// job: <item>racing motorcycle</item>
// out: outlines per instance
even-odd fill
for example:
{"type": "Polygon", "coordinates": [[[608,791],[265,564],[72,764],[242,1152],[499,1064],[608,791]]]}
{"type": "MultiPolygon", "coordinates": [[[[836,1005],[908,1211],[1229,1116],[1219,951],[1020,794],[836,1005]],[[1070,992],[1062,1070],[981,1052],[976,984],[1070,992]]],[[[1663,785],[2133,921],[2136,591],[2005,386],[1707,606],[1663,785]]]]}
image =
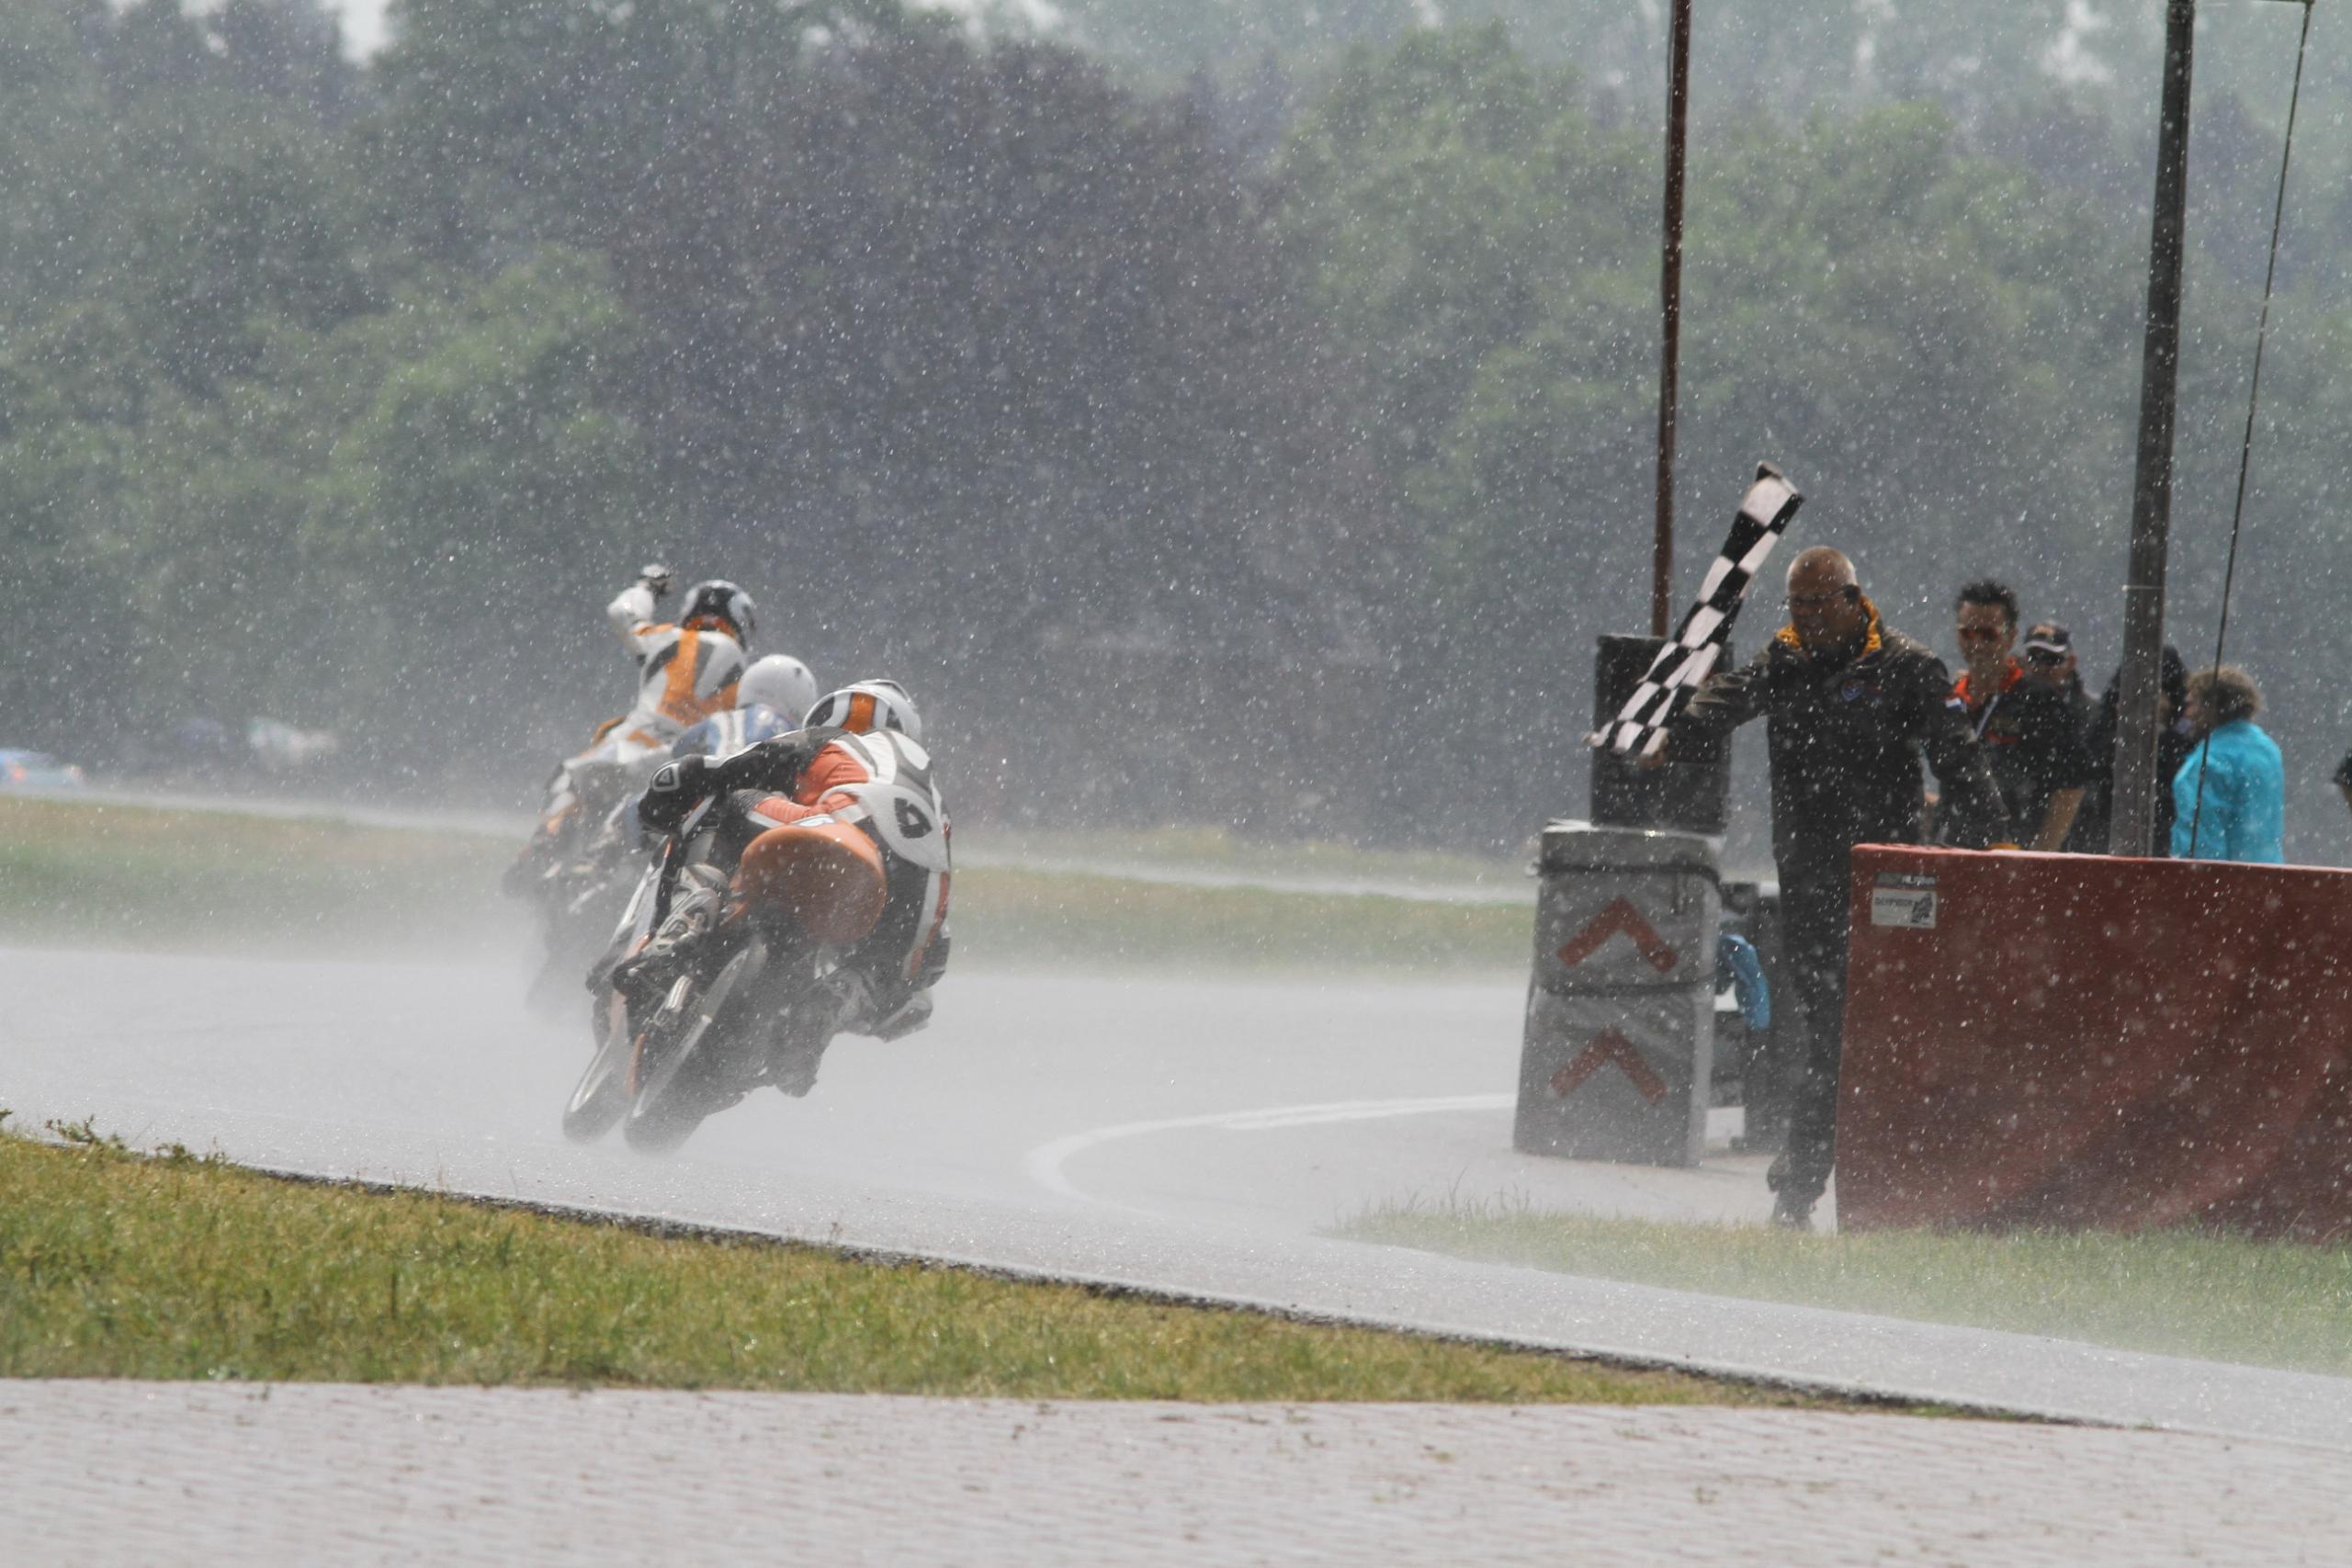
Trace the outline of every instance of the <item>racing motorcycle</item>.
{"type": "Polygon", "coordinates": [[[857,977],[842,968],[842,954],[876,927],[887,903],[886,867],[873,840],[851,822],[825,814],[786,822],[767,814],[760,792],[743,791],[706,801],[662,846],[661,856],[639,882],[594,986],[596,1049],[564,1110],[563,1129],[574,1142],[594,1142],[618,1122],[630,1147],[653,1154],[674,1150],[709,1116],[763,1085],[801,1096],[813,1085],[819,1062],[857,995],[857,977]],[[655,994],[632,997],[612,976],[662,930],[683,890],[708,918],[708,930],[681,971],[655,994]],[[749,833],[738,858],[723,852],[749,833]]]}
{"type": "Polygon", "coordinates": [[[581,981],[605,949],[639,879],[643,860],[616,816],[636,795],[667,754],[656,752],[638,760],[582,761],[570,764],[576,804],[559,836],[513,874],[509,889],[534,904],[545,954],[528,992],[530,1006],[544,1017],[573,1017],[581,981]]]}

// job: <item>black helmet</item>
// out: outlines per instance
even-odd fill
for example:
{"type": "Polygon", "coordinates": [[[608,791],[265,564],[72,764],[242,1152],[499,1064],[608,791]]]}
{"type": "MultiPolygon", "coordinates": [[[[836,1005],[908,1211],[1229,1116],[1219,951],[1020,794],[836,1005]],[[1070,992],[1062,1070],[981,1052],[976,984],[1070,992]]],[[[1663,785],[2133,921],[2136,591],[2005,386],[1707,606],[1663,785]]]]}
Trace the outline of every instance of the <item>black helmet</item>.
{"type": "Polygon", "coordinates": [[[733,635],[738,642],[748,647],[754,633],[754,604],[751,597],[736,584],[725,580],[710,580],[698,583],[688,592],[680,615],[679,625],[691,626],[699,618],[721,622],[733,635]]]}

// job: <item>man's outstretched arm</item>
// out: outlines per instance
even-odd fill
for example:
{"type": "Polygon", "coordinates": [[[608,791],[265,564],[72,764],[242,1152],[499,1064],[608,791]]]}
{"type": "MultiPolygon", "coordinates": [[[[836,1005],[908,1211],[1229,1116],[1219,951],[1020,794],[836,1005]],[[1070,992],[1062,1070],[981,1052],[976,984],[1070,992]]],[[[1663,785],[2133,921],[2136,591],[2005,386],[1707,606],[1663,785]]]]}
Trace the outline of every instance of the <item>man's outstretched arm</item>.
{"type": "Polygon", "coordinates": [[[1688,759],[1688,749],[1692,743],[1718,739],[1767,712],[1769,694],[1769,646],[1740,669],[1718,672],[1709,677],[1668,728],[1667,744],[1658,753],[1639,759],[1640,765],[1648,769],[1688,759]]]}

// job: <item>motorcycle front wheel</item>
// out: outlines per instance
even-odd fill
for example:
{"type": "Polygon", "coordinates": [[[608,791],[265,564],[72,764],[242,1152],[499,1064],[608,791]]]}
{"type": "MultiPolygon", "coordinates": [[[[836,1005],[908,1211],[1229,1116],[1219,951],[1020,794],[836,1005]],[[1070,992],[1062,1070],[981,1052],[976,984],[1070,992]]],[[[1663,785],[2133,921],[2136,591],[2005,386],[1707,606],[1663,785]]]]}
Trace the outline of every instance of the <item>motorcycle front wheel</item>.
{"type": "Polygon", "coordinates": [[[603,1003],[598,1046],[565,1107],[562,1123],[565,1135],[575,1143],[591,1144],[602,1138],[629,1110],[628,1075],[634,1042],[625,1006],[617,996],[608,996],[603,1003]]]}
{"type": "Polygon", "coordinates": [[[707,1116],[741,1097],[725,1083],[724,1031],[716,1026],[739,987],[756,978],[765,964],[765,946],[755,939],[731,955],[707,986],[688,1002],[684,1018],[665,1031],[667,1039],[649,1038],[644,1044],[648,1060],[639,1063],[638,1090],[627,1108],[622,1130],[630,1147],[643,1153],[666,1154],[679,1147],[707,1116]]]}

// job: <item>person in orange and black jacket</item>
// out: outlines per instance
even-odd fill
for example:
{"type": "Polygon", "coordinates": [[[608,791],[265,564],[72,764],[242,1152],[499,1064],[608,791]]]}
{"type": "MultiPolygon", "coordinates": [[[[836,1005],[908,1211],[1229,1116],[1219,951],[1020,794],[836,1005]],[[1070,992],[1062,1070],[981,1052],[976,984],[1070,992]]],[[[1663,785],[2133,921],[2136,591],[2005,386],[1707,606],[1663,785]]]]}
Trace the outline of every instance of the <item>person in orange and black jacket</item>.
{"type": "Polygon", "coordinates": [[[2005,836],[2030,849],[2056,852],[2064,847],[2096,773],[2084,745],[2083,729],[2066,690],[2032,678],[2014,653],[2018,616],[2017,595],[2008,587],[1988,579],[1964,584],[1955,601],[1957,637],[1966,666],[1951,691],[1984,750],[2008,815],[2010,829],[2005,836]]]}
{"type": "Polygon", "coordinates": [[[1800,1074],[1792,1110],[1788,1145],[1772,1168],[1776,1224],[1805,1228],[1832,1171],[1849,917],[1849,852],[1856,844],[1918,842],[1925,791],[1922,756],[1940,783],[1948,837],[1962,847],[1985,848],[2007,840],[2006,810],[1977,739],[1951,695],[1950,671],[1928,649],[1884,626],[1845,555],[1818,547],[1798,555],[1786,578],[1790,621],[1746,668],[1713,676],[1676,722],[1668,757],[1700,736],[1719,736],[1758,716],[1767,718],[1775,853],[1780,876],[1784,964],[1798,1004],[1800,1074]]]}

